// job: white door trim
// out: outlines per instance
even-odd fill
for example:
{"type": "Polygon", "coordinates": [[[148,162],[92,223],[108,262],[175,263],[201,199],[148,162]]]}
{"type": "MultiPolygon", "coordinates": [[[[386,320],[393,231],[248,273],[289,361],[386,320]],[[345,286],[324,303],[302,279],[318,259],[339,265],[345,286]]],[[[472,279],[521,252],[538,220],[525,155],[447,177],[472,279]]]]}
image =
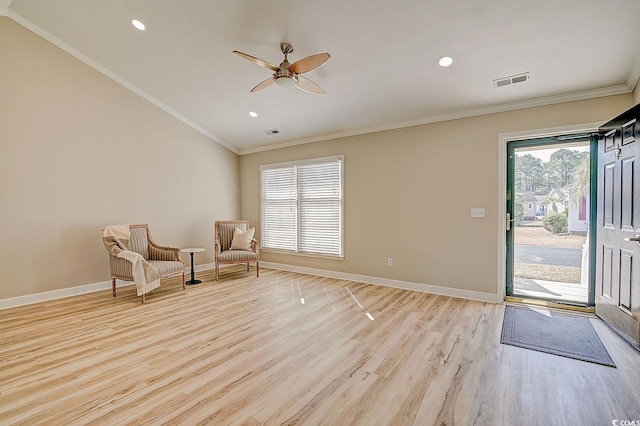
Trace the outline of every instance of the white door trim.
{"type": "Polygon", "coordinates": [[[497,298],[499,303],[505,300],[506,280],[506,243],[505,238],[506,226],[506,174],[507,166],[506,149],[507,145],[510,141],[574,134],[592,132],[596,131],[605,121],[588,123],[541,129],[536,129],[514,132],[502,133],[498,134],[498,197],[497,215],[498,245],[497,249],[498,257],[498,263],[497,298]]]}

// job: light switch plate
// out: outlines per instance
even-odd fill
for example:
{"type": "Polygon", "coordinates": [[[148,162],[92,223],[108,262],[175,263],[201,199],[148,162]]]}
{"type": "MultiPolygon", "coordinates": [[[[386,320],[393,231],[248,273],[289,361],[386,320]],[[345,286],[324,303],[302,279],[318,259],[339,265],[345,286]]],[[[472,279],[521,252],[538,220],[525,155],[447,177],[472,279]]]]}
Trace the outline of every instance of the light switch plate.
{"type": "Polygon", "coordinates": [[[483,208],[472,208],[471,211],[471,218],[485,218],[485,209],[483,208]]]}

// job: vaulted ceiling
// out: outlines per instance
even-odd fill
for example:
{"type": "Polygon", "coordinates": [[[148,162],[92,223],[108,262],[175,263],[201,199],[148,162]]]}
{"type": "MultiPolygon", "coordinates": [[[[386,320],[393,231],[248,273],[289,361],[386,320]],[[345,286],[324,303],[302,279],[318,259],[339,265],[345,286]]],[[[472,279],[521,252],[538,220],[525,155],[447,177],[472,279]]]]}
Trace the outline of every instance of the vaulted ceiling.
{"type": "Polygon", "coordinates": [[[412,0],[290,0],[268,1],[253,0],[0,0],[0,12],[29,28],[224,145],[241,154],[281,146],[538,105],[631,92],[640,77],[640,0],[460,0],[438,1],[412,0]],[[277,65],[284,59],[279,44],[288,41],[295,48],[288,61],[292,62],[315,53],[329,52],[332,58],[306,76],[327,90],[323,96],[274,85],[253,94],[249,90],[273,73],[232,53],[235,49],[277,65]],[[525,82],[496,87],[495,79],[529,73],[525,82]],[[446,68],[438,65],[439,57],[452,56],[453,64],[446,68]],[[139,32],[131,24],[132,18],[142,21],[147,29],[139,32]],[[280,133],[268,135],[264,131],[275,129],[280,133]],[[249,117],[250,110],[259,116],[249,117]]]}

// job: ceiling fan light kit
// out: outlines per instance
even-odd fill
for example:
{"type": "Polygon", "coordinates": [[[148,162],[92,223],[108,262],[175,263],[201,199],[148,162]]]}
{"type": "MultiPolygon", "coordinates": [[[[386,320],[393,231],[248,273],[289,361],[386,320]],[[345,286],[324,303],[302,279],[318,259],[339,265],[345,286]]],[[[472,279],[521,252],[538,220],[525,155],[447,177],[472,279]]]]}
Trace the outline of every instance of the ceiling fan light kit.
{"type": "Polygon", "coordinates": [[[295,74],[286,70],[284,71],[278,71],[273,75],[273,79],[278,86],[283,87],[289,87],[293,86],[297,84],[298,80],[295,74]]]}
{"type": "Polygon", "coordinates": [[[311,93],[321,95],[327,93],[319,85],[305,77],[299,75],[316,69],[330,58],[329,53],[323,53],[309,56],[297,61],[291,65],[288,61],[288,54],[293,53],[293,46],[288,43],[281,43],[280,48],[284,56],[283,62],[277,67],[271,63],[238,51],[232,51],[236,54],[258,65],[268,69],[274,72],[271,78],[266,79],[254,87],[250,92],[256,92],[270,86],[274,83],[281,87],[289,87],[294,86],[301,90],[311,93]]]}

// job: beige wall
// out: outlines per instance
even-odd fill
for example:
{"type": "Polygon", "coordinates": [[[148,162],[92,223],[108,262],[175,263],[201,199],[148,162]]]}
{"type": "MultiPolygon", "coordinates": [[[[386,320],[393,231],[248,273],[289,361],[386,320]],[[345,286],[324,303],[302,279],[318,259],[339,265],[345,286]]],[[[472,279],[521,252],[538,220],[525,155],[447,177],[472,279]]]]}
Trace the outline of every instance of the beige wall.
{"type": "Polygon", "coordinates": [[[239,161],[236,155],[8,18],[0,17],[0,273],[0,299],[110,280],[108,258],[102,245],[100,229],[105,225],[123,223],[148,223],[158,243],[179,247],[200,246],[208,250],[196,258],[196,263],[212,263],[213,220],[239,217],[239,161]]]}
{"type": "Polygon", "coordinates": [[[207,252],[196,257],[196,264],[212,262],[212,221],[243,216],[259,226],[259,164],[340,154],[345,155],[345,261],[336,261],[262,253],[261,258],[266,261],[491,293],[495,292],[497,277],[497,141],[498,133],[608,120],[640,100],[639,88],[632,94],[471,118],[327,141],[239,157],[6,17],[0,19],[0,299],[105,281],[109,279],[107,258],[98,232],[104,225],[118,223],[149,223],[155,239],[164,245],[205,247],[207,252]],[[469,219],[469,208],[485,207],[487,219],[469,219]],[[387,257],[394,257],[395,267],[386,267],[387,257]]]}
{"type": "Polygon", "coordinates": [[[344,154],[345,172],[344,261],[329,260],[262,252],[260,260],[396,280],[495,294],[498,280],[498,226],[497,222],[498,180],[498,135],[502,133],[562,126],[608,120],[632,106],[632,95],[617,96],[521,110],[338,139],[242,156],[240,160],[241,180],[241,215],[257,224],[259,220],[259,165],[340,154],[344,154]],[[470,208],[486,208],[486,219],[470,219],[470,208]],[[387,257],[394,258],[395,267],[387,267],[387,257]]]}

